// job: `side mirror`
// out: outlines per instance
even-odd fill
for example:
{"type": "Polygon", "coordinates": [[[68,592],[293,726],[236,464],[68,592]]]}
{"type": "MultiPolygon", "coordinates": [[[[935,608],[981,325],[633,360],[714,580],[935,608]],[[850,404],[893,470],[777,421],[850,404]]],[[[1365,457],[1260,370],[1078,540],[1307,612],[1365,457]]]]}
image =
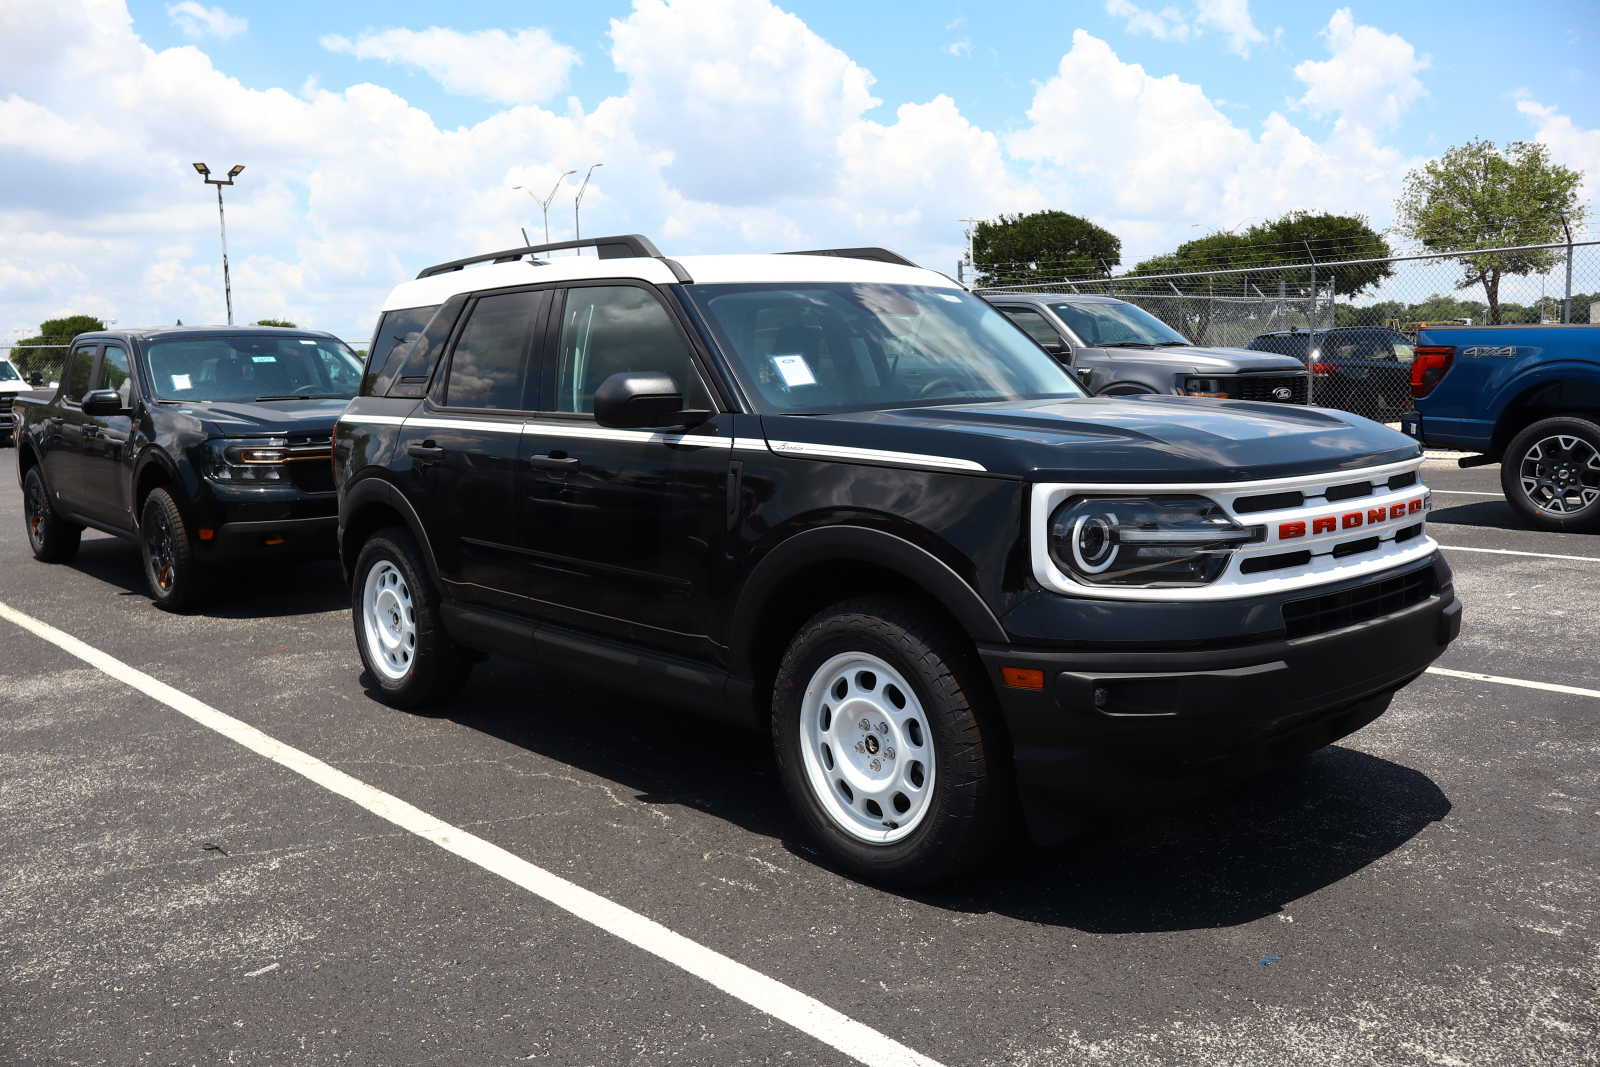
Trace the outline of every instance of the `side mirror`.
{"type": "Polygon", "coordinates": [[[80,403],[84,413],[91,416],[112,416],[129,414],[116,390],[98,389],[87,392],[80,403]]]}
{"type": "Polygon", "coordinates": [[[595,391],[593,409],[596,420],[601,426],[616,428],[639,428],[678,427],[698,425],[710,418],[710,411],[685,411],[682,393],[677,384],[670,376],[655,372],[632,371],[614,374],[604,380],[595,391]]]}
{"type": "Polygon", "coordinates": [[[28,384],[34,388],[40,388],[44,386],[45,382],[44,378],[40,372],[35,371],[30,374],[28,380],[28,384]]]}

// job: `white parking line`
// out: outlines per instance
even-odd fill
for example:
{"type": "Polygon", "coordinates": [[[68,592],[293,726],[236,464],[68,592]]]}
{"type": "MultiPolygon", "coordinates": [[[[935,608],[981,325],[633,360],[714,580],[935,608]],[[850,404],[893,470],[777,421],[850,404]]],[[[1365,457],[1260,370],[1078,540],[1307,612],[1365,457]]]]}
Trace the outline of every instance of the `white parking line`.
{"type": "Polygon", "coordinates": [[[1458,495],[1503,498],[1504,494],[1499,492],[1469,491],[1441,489],[1429,486],[1430,492],[1434,494],[1458,495]]]}
{"type": "Polygon", "coordinates": [[[58,629],[0,602],[0,616],[181,714],[384,819],[516,885],[583,920],[667,962],[870,1067],[941,1067],[938,1063],[805,994],[675,932],[657,922],[560,877],[493,844],[433,816],[184,693],[58,629]]]}
{"type": "Polygon", "coordinates": [[[1442,544],[1439,546],[1449,552],[1470,552],[1551,559],[1600,563],[1600,557],[1531,552],[1490,548],[1458,546],[1442,544]]]}
{"type": "Polygon", "coordinates": [[[1600,699],[1600,690],[1591,689],[1537,681],[1504,677],[1437,667],[1428,667],[1427,673],[1449,677],[1566,694],[1600,699]]]}

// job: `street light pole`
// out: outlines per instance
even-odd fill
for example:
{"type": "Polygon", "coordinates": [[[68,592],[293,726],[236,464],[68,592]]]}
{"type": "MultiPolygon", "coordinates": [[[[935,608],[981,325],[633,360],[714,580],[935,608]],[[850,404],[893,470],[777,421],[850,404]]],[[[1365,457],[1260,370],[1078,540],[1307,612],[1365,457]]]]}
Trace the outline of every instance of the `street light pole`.
{"type": "Polygon", "coordinates": [[[974,249],[975,227],[980,220],[973,218],[962,218],[957,220],[967,224],[966,234],[967,240],[967,267],[972,273],[974,282],[977,275],[974,258],[974,249]]]}
{"type": "Polygon", "coordinates": [[[195,162],[192,167],[202,176],[204,182],[217,187],[222,260],[224,279],[225,299],[228,325],[233,325],[233,315],[231,301],[231,283],[226,243],[226,233],[222,186],[234,184],[234,179],[246,168],[242,165],[235,165],[228,172],[226,179],[211,179],[209,168],[203,162],[195,162]]]}
{"type": "Polygon", "coordinates": [[[525,191],[533,199],[540,203],[543,217],[544,237],[544,243],[550,244],[550,237],[548,213],[549,207],[565,178],[575,172],[575,170],[568,170],[560,175],[553,186],[549,195],[541,200],[533,191],[524,186],[513,186],[514,189],[525,191]]]}
{"type": "MultiPolygon", "coordinates": [[[[581,232],[579,220],[580,216],[581,202],[593,171],[593,170],[605,164],[597,162],[592,164],[586,173],[584,180],[575,198],[575,240],[581,239],[581,232]]],[[[581,255],[581,248],[575,250],[577,254],[581,255]]]]}

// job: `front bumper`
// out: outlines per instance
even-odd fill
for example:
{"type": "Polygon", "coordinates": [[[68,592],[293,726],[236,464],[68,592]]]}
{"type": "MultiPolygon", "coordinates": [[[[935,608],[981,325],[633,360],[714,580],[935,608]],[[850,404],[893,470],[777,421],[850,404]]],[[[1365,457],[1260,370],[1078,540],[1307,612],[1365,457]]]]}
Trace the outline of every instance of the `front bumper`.
{"type": "Polygon", "coordinates": [[[337,496],[333,493],[307,493],[289,485],[268,487],[235,487],[206,482],[207,497],[197,514],[198,549],[204,557],[217,560],[259,556],[335,556],[337,535],[337,496]]]}
{"type": "MultiPolygon", "coordinates": [[[[1158,651],[1086,650],[985,646],[979,649],[1010,733],[1019,790],[1034,836],[1048,839],[1060,813],[1106,802],[1121,804],[1215,781],[1224,774],[1257,769],[1323,746],[1362,727],[1383,713],[1392,694],[1420,674],[1458,636],[1462,613],[1444,564],[1436,557],[1400,573],[1415,574],[1433,567],[1432,593],[1403,609],[1311,636],[1289,639],[1280,626],[1276,636],[1239,643],[1220,633],[1211,647],[1185,647],[1158,651]],[[1000,677],[1005,666],[1044,671],[1044,689],[1033,691],[1006,687],[1000,677]]],[[[1388,573],[1365,581],[1370,585],[1396,577],[1388,573]]]]}

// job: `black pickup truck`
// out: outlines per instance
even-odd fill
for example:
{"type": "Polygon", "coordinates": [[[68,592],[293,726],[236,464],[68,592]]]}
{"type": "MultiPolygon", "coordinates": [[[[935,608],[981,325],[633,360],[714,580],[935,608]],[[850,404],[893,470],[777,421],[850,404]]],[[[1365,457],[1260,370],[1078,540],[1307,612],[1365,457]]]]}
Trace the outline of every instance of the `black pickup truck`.
{"type": "Polygon", "coordinates": [[[157,606],[174,611],[192,609],[212,586],[208,573],[214,563],[256,555],[333,554],[337,519],[330,460],[332,427],[360,383],[361,360],[330,334],[270,327],[178,327],[98,332],[75,337],[54,396],[46,401],[18,398],[18,468],[30,547],[42,562],[66,562],[76,554],[82,530],[91,527],[134,541],[141,547],[149,588],[157,606]]]}
{"type": "MultiPolygon", "coordinates": [[[[770,734],[785,786],[807,828],[837,862],[874,879],[908,883],[946,877],[977,862],[1017,824],[1048,841],[1100,803],[1139,800],[1159,785],[1292,758],[1370,723],[1457,635],[1460,614],[1448,568],[1424,527],[1429,500],[1416,442],[1364,419],[1302,406],[1168,396],[1087,397],[1071,375],[1000,312],[948,279],[877,248],[806,254],[665,258],[642,236],[587,240],[599,256],[540,256],[572,244],[515,249],[430,267],[386,301],[362,391],[339,421],[334,445],[343,561],[350,574],[355,639],[375,695],[403,708],[452,697],[479,653],[500,652],[586,674],[594,681],[770,734]]],[[[536,682],[525,707],[541,710],[536,682]]]]}

